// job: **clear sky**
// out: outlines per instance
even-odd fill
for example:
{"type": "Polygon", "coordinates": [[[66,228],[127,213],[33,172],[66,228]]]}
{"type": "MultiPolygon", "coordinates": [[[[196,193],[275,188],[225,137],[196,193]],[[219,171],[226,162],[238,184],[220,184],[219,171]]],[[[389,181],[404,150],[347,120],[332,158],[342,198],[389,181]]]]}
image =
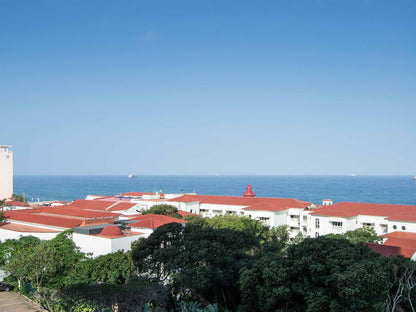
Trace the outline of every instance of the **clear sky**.
{"type": "Polygon", "coordinates": [[[416,1],[367,0],[243,1],[212,0],[86,1],[0,0],[0,144],[13,145],[15,174],[206,174],[416,174],[416,1]]]}

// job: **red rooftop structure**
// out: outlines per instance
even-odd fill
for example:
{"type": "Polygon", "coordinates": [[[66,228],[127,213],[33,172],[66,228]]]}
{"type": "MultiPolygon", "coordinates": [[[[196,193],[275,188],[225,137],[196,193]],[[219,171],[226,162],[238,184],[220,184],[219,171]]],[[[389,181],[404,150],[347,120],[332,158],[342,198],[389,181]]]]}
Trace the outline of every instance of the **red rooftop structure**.
{"type": "Polygon", "coordinates": [[[255,197],[256,195],[256,193],[254,192],[252,192],[252,188],[250,184],[247,187],[247,189],[245,193],[243,193],[241,194],[245,197],[255,197]]]}

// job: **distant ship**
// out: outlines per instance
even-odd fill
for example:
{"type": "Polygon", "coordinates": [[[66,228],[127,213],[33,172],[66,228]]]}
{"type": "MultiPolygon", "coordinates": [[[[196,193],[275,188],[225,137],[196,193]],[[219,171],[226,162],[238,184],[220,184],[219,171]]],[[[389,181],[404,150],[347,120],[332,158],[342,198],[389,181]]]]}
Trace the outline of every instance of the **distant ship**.
{"type": "Polygon", "coordinates": [[[355,177],[357,175],[354,173],[350,174],[348,174],[348,176],[355,177]]]}
{"type": "Polygon", "coordinates": [[[128,177],[129,179],[136,178],[137,178],[137,175],[135,174],[129,174],[128,177]]]}
{"type": "Polygon", "coordinates": [[[415,177],[414,175],[413,180],[416,180],[416,176],[415,177]]]}

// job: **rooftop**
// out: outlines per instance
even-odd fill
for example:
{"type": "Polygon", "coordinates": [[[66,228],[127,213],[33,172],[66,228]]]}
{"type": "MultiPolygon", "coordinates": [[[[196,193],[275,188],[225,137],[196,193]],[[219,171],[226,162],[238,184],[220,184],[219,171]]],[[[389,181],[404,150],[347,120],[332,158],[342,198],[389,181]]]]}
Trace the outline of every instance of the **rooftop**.
{"type": "Polygon", "coordinates": [[[345,202],[342,202],[327,206],[322,206],[314,210],[311,214],[316,215],[324,216],[349,217],[354,217],[360,215],[381,216],[390,219],[399,221],[403,221],[416,222],[416,206],[406,205],[381,204],[369,203],[345,202]]]}
{"type": "Polygon", "coordinates": [[[145,214],[147,215],[142,215],[135,217],[130,220],[134,221],[138,221],[137,222],[131,223],[128,225],[131,227],[143,228],[147,228],[154,229],[166,224],[173,223],[186,223],[187,221],[167,216],[163,215],[149,214],[145,214]]]}
{"type": "Polygon", "coordinates": [[[291,198],[273,198],[251,197],[225,196],[207,195],[182,195],[184,196],[174,198],[167,201],[174,202],[198,202],[208,204],[215,204],[228,205],[243,206],[245,210],[253,210],[276,211],[285,210],[289,208],[301,208],[303,209],[311,205],[311,203],[291,198]]]}

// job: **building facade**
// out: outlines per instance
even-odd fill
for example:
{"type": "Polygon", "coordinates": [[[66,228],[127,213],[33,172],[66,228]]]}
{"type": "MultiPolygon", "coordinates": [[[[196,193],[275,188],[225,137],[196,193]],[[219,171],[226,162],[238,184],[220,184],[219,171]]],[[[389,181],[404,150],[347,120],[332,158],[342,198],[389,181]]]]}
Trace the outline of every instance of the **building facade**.
{"type": "Polygon", "coordinates": [[[8,198],[13,194],[13,154],[10,150],[11,146],[5,145],[0,145],[0,200],[8,198]]]}

